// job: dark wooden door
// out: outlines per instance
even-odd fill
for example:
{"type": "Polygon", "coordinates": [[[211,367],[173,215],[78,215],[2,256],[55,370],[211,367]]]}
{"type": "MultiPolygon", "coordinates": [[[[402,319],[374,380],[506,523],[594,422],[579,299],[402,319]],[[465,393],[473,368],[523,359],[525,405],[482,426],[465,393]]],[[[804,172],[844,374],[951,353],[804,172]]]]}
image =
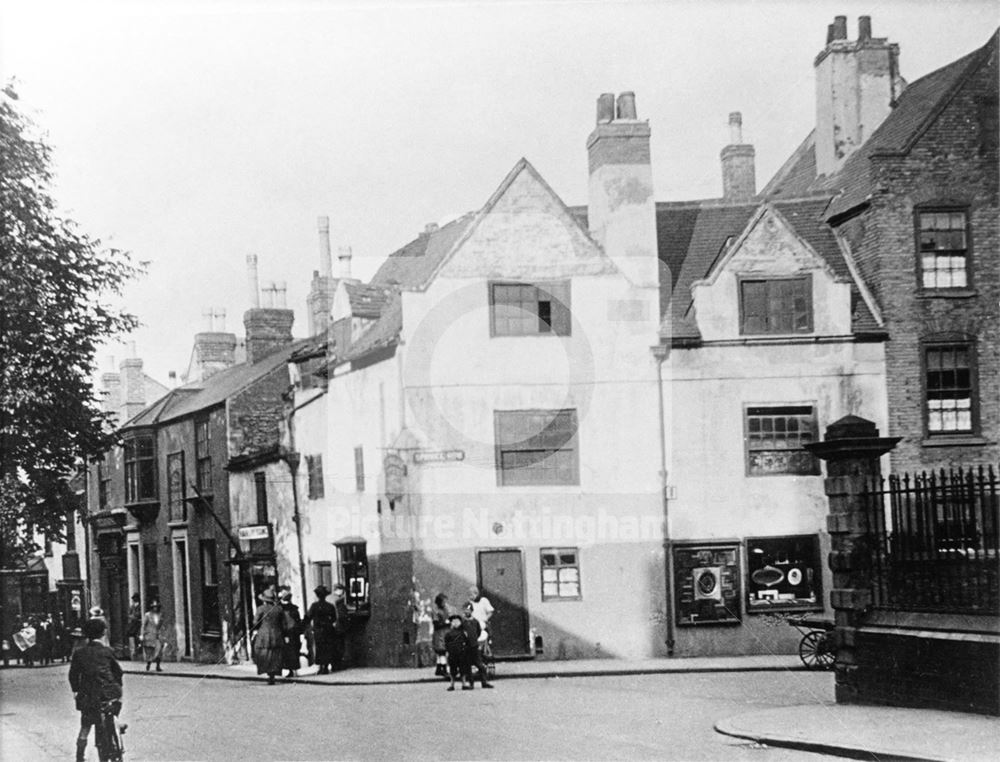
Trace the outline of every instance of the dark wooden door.
{"type": "Polygon", "coordinates": [[[524,579],[522,554],[520,550],[499,550],[479,551],[479,588],[496,609],[490,622],[493,651],[496,656],[514,656],[527,654],[527,614],[525,606],[524,579]]]}

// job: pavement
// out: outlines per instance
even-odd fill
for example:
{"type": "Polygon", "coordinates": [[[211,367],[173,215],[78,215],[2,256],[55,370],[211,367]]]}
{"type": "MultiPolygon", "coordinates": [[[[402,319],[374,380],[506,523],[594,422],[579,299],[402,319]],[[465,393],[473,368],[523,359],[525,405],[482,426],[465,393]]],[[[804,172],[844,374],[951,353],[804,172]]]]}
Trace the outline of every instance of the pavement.
{"type": "MultiPolygon", "coordinates": [[[[965,762],[1000,759],[1000,718],[966,713],[894,707],[846,705],[827,702],[762,710],[717,719],[714,726],[717,732],[763,744],[858,759],[877,760],[916,760],[965,762]]],[[[502,661],[497,664],[497,681],[524,679],[549,679],[647,674],[671,674],[751,671],[801,671],[805,669],[796,656],[705,657],[637,660],[540,660],[502,661]]],[[[300,670],[296,682],[320,686],[440,683],[432,668],[353,668],[319,676],[315,666],[300,670]]],[[[261,681],[252,663],[223,664],[165,663],[163,672],[146,672],[144,663],[124,661],[121,666],[128,673],[147,676],[151,679],[180,678],[261,681]]]]}

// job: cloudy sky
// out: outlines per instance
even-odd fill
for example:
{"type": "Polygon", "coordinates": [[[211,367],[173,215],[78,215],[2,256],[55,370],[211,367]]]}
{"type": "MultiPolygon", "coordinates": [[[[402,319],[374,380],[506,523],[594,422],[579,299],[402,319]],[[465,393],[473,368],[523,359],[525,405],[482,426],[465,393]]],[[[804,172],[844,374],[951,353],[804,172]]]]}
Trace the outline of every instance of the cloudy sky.
{"type": "MultiPolygon", "coordinates": [[[[756,145],[758,186],[762,186],[810,130],[814,119],[813,60],[835,15],[847,15],[850,39],[856,36],[858,14],[871,15],[874,35],[900,43],[901,74],[911,81],[984,44],[1000,22],[997,0],[908,0],[853,2],[556,0],[455,2],[144,1],[59,3],[42,0],[0,0],[0,74],[15,78],[22,103],[54,146],[57,203],[89,233],[150,263],[148,275],[128,289],[124,305],[144,322],[132,338],[148,372],[166,384],[169,370],[184,371],[206,308],[226,309],[226,329],[242,335],[242,314],[248,307],[245,255],[258,254],[261,281],[286,281],[298,335],[306,334],[305,299],[312,271],[319,266],[316,216],[330,216],[332,247],[352,246],[355,276],[368,277],[386,255],[412,239],[429,222],[442,222],[481,206],[519,158],[527,157],[569,205],[586,203],[586,143],[599,93],[635,90],[639,117],[651,121],[655,189],[658,201],[720,196],[719,150],[728,142],[728,112],[743,111],[745,141],[756,145]]],[[[126,354],[118,345],[101,353],[101,371],[126,354]]]]}

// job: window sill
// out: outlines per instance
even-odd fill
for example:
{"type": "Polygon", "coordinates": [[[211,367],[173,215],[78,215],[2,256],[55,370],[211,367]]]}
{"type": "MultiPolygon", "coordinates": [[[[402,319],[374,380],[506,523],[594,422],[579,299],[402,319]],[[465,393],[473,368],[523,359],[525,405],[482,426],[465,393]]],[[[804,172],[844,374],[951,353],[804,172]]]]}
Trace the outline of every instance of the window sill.
{"type": "Polygon", "coordinates": [[[177,520],[171,520],[167,522],[168,528],[173,529],[186,529],[188,525],[188,519],[179,519],[177,520]]]}
{"type": "Polygon", "coordinates": [[[215,641],[221,641],[222,637],[221,632],[202,632],[200,636],[202,640],[215,641]]]}
{"type": "Polygon", "coordinates": [[[991,444],[985,437],[973,435],[956,435],[952,436],[944,435],[939,436],[929,437],[922,440],[921,446],[930,448],[935,447],[979,446],[991,444]]]}
{"type": "Polygon", "coordinates": [[[962,288],[953,288],[931,289],[922,288],[917,290],[917,297],[921,299],[936,298],[944,298],[948,299],[957,298],[974,298],[978,296],[978,292],[976,289],[962,288]]]}

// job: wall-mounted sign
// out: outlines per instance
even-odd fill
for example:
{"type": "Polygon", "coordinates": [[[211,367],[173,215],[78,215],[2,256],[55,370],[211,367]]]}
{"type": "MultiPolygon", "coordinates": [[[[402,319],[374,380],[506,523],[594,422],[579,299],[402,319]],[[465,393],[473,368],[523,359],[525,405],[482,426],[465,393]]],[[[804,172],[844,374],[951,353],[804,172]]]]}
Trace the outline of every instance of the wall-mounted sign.
{"type": "Polygon", "coordinates": [[[747,609],[750,614],[765,611],[798,611],[819,610],[823,609],[821,587],[822,571],[818,538],[815,534],[759,538],[747,538],[746,545],[748,573],[747,596],[747,609]]]}
{"type": "Polygon", "coordinates": [[[393,454],[388,454],[383,461],[383,468],[385,483],[385,494],[387,499],[391,501],[399,500],[407,491],[406,484],[407,468],[405,462],[399,455],[393,454]]]}
{"type": "Polygon", "coordinates": [[[269,532],[269,525],[264,524],[262,525],[255,525],[240,527],[237,529],[239,539],[248,541],[255,540],[268,539],[270,535],[269,532]]]}
{"type": "Polygon", "coordinates": [[[677,624],[682,626],[736,624],[740,623],[740,575],[739,546],[735,544],[679,544],[674,546],[674,581],[677,624]]]}
{"type": "Polygon", "coordinates": [[[415,463],[427,463],[453,461],[463,461],[466,453],[462,450],[446,450],[434,451],[426,450],[424,451],[417,451],[413,453],[413,459],[415,463]]]}

